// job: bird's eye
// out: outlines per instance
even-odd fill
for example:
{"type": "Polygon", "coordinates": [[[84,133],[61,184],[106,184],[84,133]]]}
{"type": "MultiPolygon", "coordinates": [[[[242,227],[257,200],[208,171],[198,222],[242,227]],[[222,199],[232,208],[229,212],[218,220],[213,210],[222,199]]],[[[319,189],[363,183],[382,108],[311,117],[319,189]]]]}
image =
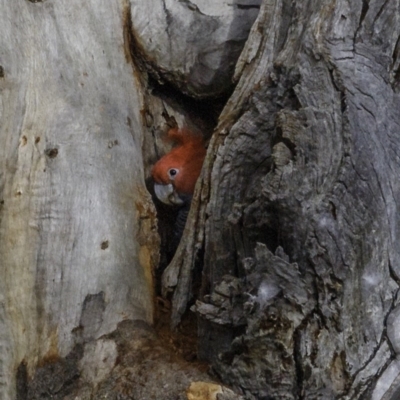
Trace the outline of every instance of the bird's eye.
{"type": "Polygon", "coordinates": [[[172,169],[169,169],[168,173],[171,179],[172,179],[178,174],[179,170],[174,168],[170,168],[172,169]]]}

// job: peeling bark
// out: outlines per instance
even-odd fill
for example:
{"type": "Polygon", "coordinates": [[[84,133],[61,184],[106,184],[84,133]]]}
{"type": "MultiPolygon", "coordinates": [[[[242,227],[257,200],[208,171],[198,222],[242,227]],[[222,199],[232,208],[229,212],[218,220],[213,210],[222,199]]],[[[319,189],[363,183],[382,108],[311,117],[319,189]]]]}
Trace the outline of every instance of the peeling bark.
{"type": "MultiPolygon", "coordinates": [[[[200,353],[212,362],[215,373],[251,398],[308,399],[371,399],[395,398],[397,369],[396,331],[399,281],[399,183],[399,105],[398,84],[399,2],[369,1],[362,4],[339,1],[296,3],[280,0],[265,0],[236,68],[237,86],[220,117],[216,134],[211,142],[197,197],[208,203],[188,231],[205,224],[204,268],[201,295],[195,309],[199,317],[200,353]],[[221,285],[230,287],[231,292],[221,292],[221,285]],[[232,289],[232,282],[240,286],[239,290],[232,289]]],[[[193,268],[189,258],[181,256],[173,263],[193,268]]],[[[192,239],[185,239],[180,250],[190,248],[192,239]]]]}

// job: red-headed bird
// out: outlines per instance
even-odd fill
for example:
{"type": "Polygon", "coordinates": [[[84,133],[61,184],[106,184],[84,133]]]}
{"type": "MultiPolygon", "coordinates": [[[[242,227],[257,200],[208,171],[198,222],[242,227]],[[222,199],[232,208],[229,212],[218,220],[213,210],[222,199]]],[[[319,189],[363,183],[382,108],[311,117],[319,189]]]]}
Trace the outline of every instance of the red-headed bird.
{"type": "Polygon", "coordinates": [[[154,166],[152,170],[152,175],[155,182],[154,188],[157,198],[165,204],[181,206],[190,202],[193,194],[196,182],[200,174],[202,166],[206,153],[202,136],[194,134],[186,129],[181,129],[173,128],[168,133],[168,138],[178,144],[173,149],[159,160],[154,166]]]}

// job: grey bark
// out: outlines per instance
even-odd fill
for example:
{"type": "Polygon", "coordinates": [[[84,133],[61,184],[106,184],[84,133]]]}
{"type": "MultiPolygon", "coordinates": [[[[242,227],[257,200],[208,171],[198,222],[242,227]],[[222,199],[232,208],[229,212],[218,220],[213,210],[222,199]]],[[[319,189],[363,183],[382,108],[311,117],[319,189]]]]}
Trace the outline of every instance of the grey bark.
{"type": "Polygon", "coordinates": [[[151,322],[153,318],[153,291],[152,272],[158,260],[158,241],[154,207],[145,188],[141,147],[143,139],[143,125],[140,111],[143,100],[135,69],[124,51],[127,46],[124,29],[128,9],[122,0],[107,5],[97,1],[37,2],[18,0],[12,2],[2,1],[0,17],[0,112],[1,116],[0,187],[0,398],[5,400],[17,398],[16,377],[20,377],[19,392],[26,392],[24,377],[33,378],[37,367],[65,357],[78,345],[98,338],[116,329],[118,323],[126,318],[151,322]]]}
{"type": "Polygon", "coordinates": [[[301,2],[265,0],[236,68],[237,87],[220,117],[219,124],[210,146],[197,194],[198,203],[192,211],[186,237],[166,275],[166,286],[175,286],[173,324],[178,323],[191,295],[187,287],[194,267],[193,258],[186,256],[190,249],[198,249],[205,238],[204,264],[202,290],[194,309],[199,317],[200,354],[212,362],[215,373],[226,382],[244,392],[249,399],[396,399],[399,377],[398,350],[399,230],[399,143],[400,139],[399,94],[399,1],[350,2],[343,1],[301,2]]]}
{"type": "Polygon", "coordinates": [[[191,380],[206,380],[205,374],[163,347],[149,326],[153,321],[154,286],[153,277],[159,258],[160,239],[157,233],[156,211],[146,186],[152,164],[169,148],[161,138],[171,124],[209,130],[216,111],[202,119],[185,104],[190,98],[182,96],[176,88],[185,85],[194,97],[226,93],[237,58],[258,11],[258,0],[253,4],[220,2],[213,11],[212,2],[116,1],[87,1],[17,0],[12,2],[1,1],[0,26],[0,164],[0,398],[5,399],[149,398],[161,393],[165,399],[183,398],[191,380]],[[201,29],[210,26],[219,34],[210,41],[210,32],[201,29]],[[160,19],[167,22],[168,36],[160,19]],[[154,372],[163,378],[152,379],[154,372]]]}
{"type": "Polygon", "coordinates": [[[258,13],[261,0],[235,0],[231,1],[189,0],[180,1],[168,0],[149,0],[147,1],[131,1],[132,7],[132,27],[135,43],[136,53],[140,53],[147,70],[162,82],[166,80],[171,82],[183,92],[192,96],[201,98],[222,95],[232,86],[231,77],[238,57],[248,36],[249,31],[258,13]]]}
{"type": "MultiPolygon", "coordinates": [[[[399,1],[370,0],[361,2],[265,0],[235,69],[236,89],[225,106],[210,144],[181,244],[163,276],[164,294],[172,292],[172,325],[176,326],[194,299],[199,322],[199,355],[209,360],[216,375],[249,399],[396,399],[400,380],[398,287],[399,283],[399,113],[399,1]],[[199,265],[203,265],[201,291],[196,290],[199,265]]],[[[217,105],[211,97],[228,94],[232,70],[258,8],[259,2],[162,1],[66,2],[17,0],[0,4],[0,105],[2,146],[0,150],[0,395],[1,399],[146,398],[162,393],[165,399],[182,398],[190,380],[206,378],[164,349],[148,326],[153,314],[152,274],[158,259],[159,240],[155,230],[155,210],[144,184],[152,164],[167,148],[160,138],[172,122],[209,132],[217,105]],[[158,392],[147,386],[155,371],[160,374],[158,392]],[[159,391],[179,376],[179,386],[166,392],[159,391]],[[200,105],[181,93],[203,99],[202,112],[193,109],[200,105]]]]}

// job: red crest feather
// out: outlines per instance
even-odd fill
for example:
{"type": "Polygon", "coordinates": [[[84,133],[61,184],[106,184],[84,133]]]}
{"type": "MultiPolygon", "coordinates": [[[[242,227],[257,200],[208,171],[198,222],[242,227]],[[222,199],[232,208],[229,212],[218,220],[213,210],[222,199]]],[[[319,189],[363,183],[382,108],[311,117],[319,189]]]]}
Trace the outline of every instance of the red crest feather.
{"type": "Polygon", "coordinates": [[[186,129],[180,129],[174,128],[169,130],[168,134],[168,138],[177,144],[171,151],[160,159],[154,166],[152,172],[152,176],[157,183],[167,184],[172,183],[178,193],[187,194],[193,194],[194,188],[202,167],[206,152],[202,136],[194,133],[186,129]],[[172,168],[179,170],[179,174],[172,181],[167,172],[172,168]]]}

